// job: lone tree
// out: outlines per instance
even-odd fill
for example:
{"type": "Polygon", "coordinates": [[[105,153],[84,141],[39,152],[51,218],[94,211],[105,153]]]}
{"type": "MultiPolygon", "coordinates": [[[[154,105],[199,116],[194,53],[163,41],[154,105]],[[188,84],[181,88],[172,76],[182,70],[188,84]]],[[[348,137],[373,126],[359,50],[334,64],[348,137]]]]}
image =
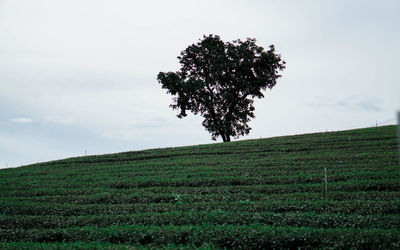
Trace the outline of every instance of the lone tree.
{"type": "Polygon", "coordinates": [[[285,68],[285,64],[280,55],[275,53],[275,49],[272,44],[267,51],[262,47],[255,45],[256,39],[249,38],[245,41],[237,40],[230,42],[223,42],[218,35],[203,36],[199,43],[187,47],[178,57],[182,69],[176,72],[160,72],[157,77],[158,81],[173,97],[171,107],[179,111],[178,118],[186,117],[188,110],[196,115],[200,113],[205,119],[202,123],[206,130],[210,132],[214,141],[220,135],[224,142],[229,142],[231,137],[237,138],[241,135],[247,135],[251,129],[248,125],[250,118],[255,118],[254,112],[253,99],[264,97],[263,90],[272,89],[275,85],[281,71],[285,68]]]}

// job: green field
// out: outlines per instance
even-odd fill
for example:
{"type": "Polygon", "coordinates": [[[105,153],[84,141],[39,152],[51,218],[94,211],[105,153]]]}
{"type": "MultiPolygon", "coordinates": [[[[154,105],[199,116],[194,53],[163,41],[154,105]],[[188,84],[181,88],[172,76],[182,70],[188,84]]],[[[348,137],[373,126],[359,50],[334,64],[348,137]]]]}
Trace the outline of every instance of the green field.
{"type": "Polygon", "coordinates": [[[13,169],[0,169],[0,248],[22,249],[41,248],[60,249],[83,248],[111,248],[115,249],[138,248],[278,248],[285,247],[395,249],[400,249],[400,170],[395,125],[337,132],[320,133],[184,147],[157,149],[68,159],[31,165],[13,169]],[[324,168],[327,168],[328,182],[327,198],[324,193],[324,168]]]}

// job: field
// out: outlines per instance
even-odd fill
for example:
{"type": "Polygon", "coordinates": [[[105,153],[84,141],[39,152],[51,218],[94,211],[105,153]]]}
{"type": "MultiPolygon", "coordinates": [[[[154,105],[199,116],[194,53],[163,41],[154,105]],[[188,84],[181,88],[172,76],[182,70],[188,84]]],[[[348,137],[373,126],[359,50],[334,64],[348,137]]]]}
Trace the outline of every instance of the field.
{"type": "Polygon", "coordinates": [[[19,249],[43,248],[58,249],[85,248],[111,248],[116,249],[139,248],[278,248],[285,247],[395,249],[400,249],[400,171],[395,126],[378,127],[337,132],[321,133],[185,147],[169,148],[74,158],[31,165],[13,169],[0,169],[0,248],[19,249]],[[327,168],[328,192],[324,193],[324,168],[327,168]]]}

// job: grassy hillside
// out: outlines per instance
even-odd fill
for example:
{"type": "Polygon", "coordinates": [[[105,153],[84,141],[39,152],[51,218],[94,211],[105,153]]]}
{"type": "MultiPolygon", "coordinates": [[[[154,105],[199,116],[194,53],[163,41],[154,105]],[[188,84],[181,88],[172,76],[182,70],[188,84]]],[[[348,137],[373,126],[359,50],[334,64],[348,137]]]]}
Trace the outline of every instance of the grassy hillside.
{"type": "Polygon", "coordinates": [[[21,168],[0,170],[0,248],[105,248],[152,247],[213,248],[218,247],[239,248],[306,247],[343,247],[395,249],[400,247],[400,175],[395,126],[379,127],[338,132],[322,133],[186,147],[159,149],[105,155],[74,158],[26,166],[21,168]],[[324,197],[324,167],[328,174],[328,194],[324,197]]]}

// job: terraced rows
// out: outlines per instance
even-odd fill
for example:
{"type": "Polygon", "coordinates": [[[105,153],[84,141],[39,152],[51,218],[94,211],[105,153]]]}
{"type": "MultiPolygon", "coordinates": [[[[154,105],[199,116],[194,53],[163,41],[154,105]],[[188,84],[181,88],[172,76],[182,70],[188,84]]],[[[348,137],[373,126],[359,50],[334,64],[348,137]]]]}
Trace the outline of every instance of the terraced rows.
{"type": "Polygon", "coordinates": [[[400,248],[400,173],[395,126],[381,127],[346,131],[282,137],[186,147],[159,149],[95,156],[81,157],[31,165],[19,168],[0,170],[0,248],[106,248],[125,249],[130,247],[147,248],[248,248],[307,247],[400,248]],[[324,167],[328,173],[328,191],[326,199],[324,192],[324,167]]]}

